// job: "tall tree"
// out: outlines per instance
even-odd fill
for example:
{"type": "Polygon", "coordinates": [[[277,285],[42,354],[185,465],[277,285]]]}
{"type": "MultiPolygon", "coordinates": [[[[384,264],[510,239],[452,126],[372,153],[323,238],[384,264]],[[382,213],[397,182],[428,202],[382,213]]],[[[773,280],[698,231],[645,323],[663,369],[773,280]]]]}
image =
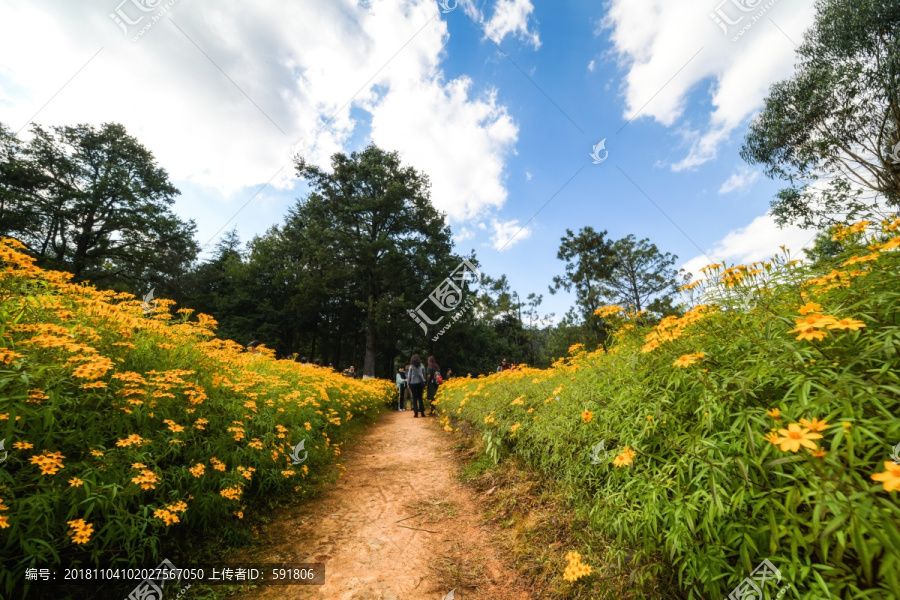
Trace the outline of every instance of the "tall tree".
{"type": "Polygon", "coordinates": [[[8,131],[2,133],[4,153],[0,159],[5,181],[0,186],[3,203],[0,209],[0,222],[4,234],[19,238],[44,266],[73,272],[77,280],[90,280],[98,285],[137,292],[154,285],[166,286],[186,271],[199,250],[193,238],[196,227],[192,221],[184,222],[170,210],[178,191],[170,182],[166,171],[158,166],[152,154],[119,124],[105,124],[98,129],[88,125],[57,127],[47,130],[37,125],[32,126],[33,138],[23,146],[10,139],[8,131]]]}
{"type": "Polygon", "coordinates": [[[779,224],[798,223],[808,227],[823,227],[836,221],[851,220],[879,214],[879,206],[900,206],[900,15],[900,2],[879,0],[817,0],[815,21],[798,50],[799,62],[793,76],[772,86],[763,111],[752,122],[740,156],[750,163],[763,165],[768,176],[786,181],[789,185],[778,193],[771,206],[779,224]]]}
{"type": "Polygon", "coordinates": [[[678,257],[669,253],[663,253],[647,239],[636,241],[635,235],[630,235],[625,238],[615,241],[612,246],[612,268],[607,276],[603,278],[598,288],[599,293],[610,301],[618,303],[637,312],[645,310],[665,316],[674,312],[673,303],[678,291],[678,274],[673,267],[678,257]]]}
{"type": "Polygon", "coordinates": [[[566,234],[562,239],[557,258],[565,262],[565,274],[561,276],[554,276],[552,285],[549,290],[552,295],[562,288],[568,292],[574,290],[576,297],[576,305],[585,323],[594,334],[595,342],[601,342],[605,335],[602,325],[593,313],[601,306],[603,294],[602,282],[611,276],[614,255],[612,242],[606,238],[607,231],[598,232],[588,225],[575,234],[570,230],[566,229],[566,234]]]}
{"type": "Polygon", "coordinates": [[[379,332],[387,333],[391,323],[405,316],[409,301],[403,291],[415,288],[406,284],[415,280],[436,280],[439,273],[446,277],[453,269],[450,232],[444,217],[430,203],[430,186],[427,176],[401,163],[399,155],[370,145],[364,151],[347,155],[339,153],[332,156],[332,172],[328,172],[298,157],[296,163],[297,173],[309,182],[311,193],[297,206],[296,217],[304,224],[304,244],[319,251],[319,260],[332,262],[349,273],[365,332],[363,375],[374,376],[379,332]]]}

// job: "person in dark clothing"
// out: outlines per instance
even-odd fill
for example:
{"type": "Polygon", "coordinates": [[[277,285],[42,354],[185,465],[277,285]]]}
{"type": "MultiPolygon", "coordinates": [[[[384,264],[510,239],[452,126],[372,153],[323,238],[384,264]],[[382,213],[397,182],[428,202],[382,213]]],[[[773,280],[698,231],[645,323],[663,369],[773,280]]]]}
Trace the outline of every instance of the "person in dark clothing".
{"type": "Polygon", "coordinates": [[[434,401],[437,391],[439,383],[437,378],[440,376],[440,368],[433,356],[428,357],[428,366],[426,378],[427,384],[427,395],[430,411],[429,416],[434,416],[434,401]]]}
{"type": "Polygon", "coordinates": [[[404,411],[403,405],[404,397],[407,387],[407,375],[403,366],[401,366],[398,370],[395,380],[398,390],[399,395],[398,404],[398,411],[404,411]]]}
{"type": "Polygon", "coordinates": [[[415,418],[419,417],[420,412],[424,418],[423,393],[426,381],[425,370],[418,354],[414,354],[411,358],[409,372],[408,370],[407,380],[412,396],[413,409],[415,418]]]}

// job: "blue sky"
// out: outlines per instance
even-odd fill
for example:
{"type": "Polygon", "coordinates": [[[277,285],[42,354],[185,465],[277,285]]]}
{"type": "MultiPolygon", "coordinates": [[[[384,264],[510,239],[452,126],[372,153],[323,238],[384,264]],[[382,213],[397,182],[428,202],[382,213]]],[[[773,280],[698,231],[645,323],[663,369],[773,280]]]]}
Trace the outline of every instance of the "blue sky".
{"type": "Polygon", "coordinates": [[[531,0],[444,1],[428,0],[311,0],[295,3],[180,0],[91,0],[73,5],[62,0],[7,0],[0,8],[0,120],[16,131],[32,120],[43,125],[118,121],[150,148],[182,193],[175,208],[182,217],[196,219],[201,245],[235,226],[244,241],[276,224],[306,187],[294,177],[288,159],[293,148],[325,166],[331,152],[359,150],[373,140],[431,176],[435,204],[448,214],[461,253],[474,249],[487,275],[505,275],[523,298],[531,291],[545,295],[544,312],[564,313],[574,300],[565,294],[550,296],[546,288],[564,267],[555,257],[562,234],[589,225],[618,238],[633,234],[679,256],[678,265],[693,271],[711,261],[752,261],[774,254],[781,243],[798,251],[814,233],[795,229],[777,230],[766,212],[779,185],[743,163],[738,154],[748,122],[759,108],[770,84],[791,74],[794,48],[813,19],[812,0],[684,0],[627,0],[554,2],[531,0]],[[593,146],[605,138],[606,160],[595,165],[590,155],[593,146]]]}

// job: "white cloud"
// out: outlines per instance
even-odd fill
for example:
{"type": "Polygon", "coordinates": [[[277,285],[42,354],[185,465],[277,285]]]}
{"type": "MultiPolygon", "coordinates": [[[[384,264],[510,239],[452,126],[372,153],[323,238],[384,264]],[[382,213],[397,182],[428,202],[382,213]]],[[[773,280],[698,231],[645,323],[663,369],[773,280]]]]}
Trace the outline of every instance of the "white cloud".
{"type": "Polygon", "coordinates": [[[372,137],[380,146],[399,150],[405,161],[429,174],[432,182],[432,198],[436,206],[455,220],[467,220],[484,211],[501,207],[507,198],[504,177],[505,158],[516,141],[518,130],[504,107],[498,105],[493,92],[477,100],[468,97],[472,81],[462,77],[444,85],[439,81],[411,81],[396,85],[372,107],[372,137]]]}
{"type": "Polygon", "coordinates": [[[493,15],[487,20],[472,0],[460,1],[466,13],[474,20],[482,24],[487,37],[500,45],[507,36],[514,36],[537,49],[541,46],[540,36],[535,28],[529,29],[529,21],[535,10],[531,0],[496,0],[493,15]]]}
{"type": "Polygon", "coordinates": [[[531,172],[527,171],[525,173],[526,177],[526,181],[531,181],[533,177],[533,175],[531,172]]]}
{"type": "MultiPolygon", "coordinates": [[[[673,166],[674,170],[689,169],[715,158],[717,149],[736,127],[760,107],[770,85],[794,72],[794,45],[789,38],[799,41],[803,33],[813,22],[814,0],[779,1],[736,42],[731,42],[734,32],[725,35],[709,16],[717,9],[716,0],[694,0],[688,3],[668,0],[612,0],[601,31],[608,31],[620,63],[627,71],[624,79],[625,119],[631,119],[637,115],[653,118],[668,128],[683,118],[689,92],[698,84],[711,79],[709,99],[713,109],[700,128],[694,126],[692,145],[687,156],[673,166]]],[[[733,8],[730,3],[722,9],[733,8]]]]}
{"type": "MultiPolygon", "coordinates": [[[[109,17],[120,0],[88,0],[84,2],[7,0],[0,5],[0,120],[17,130],[48,100],[59,93],[34,120],[45,125],[118,121],[151,150],[176,183],[188,183],[229,196],[268,181],[280,167],[286,167],[271,184],[286,191],[296,184],[289,161],[290,150],[297,142],[311,161],[325,165],[333,152],[345,150],[358,129],[357,116],[372,118],[372,138],[430,175],[436,204],[457,219],[502,206],[506,199],[505,160],[517,139],[518,128],[491,90],[476,90],[467,78],[446,80],[440,68],[448,31],[433,0],[392,1],[312,0],[300,3],[221,1],[213,5],[180,0],[136,43],[130,41],[109,17]],[[101,46],[103,51],[59,91],[101,46]]],[[[522,12],[501,2],[493,20],[497,34],[523,34],[528,30],[515,27],[513,17],[522,12]]],[[[135,16],[141,14],[128,2],[122,8],[135,16]]],[[[209,209],[215,221],[222,210],[209,209]]]]}
{"type": "Polygon", "coordinates": [[[592,72],[595,70],[595,60],[592,59],[589,63],[587,69],[592,72]]]}
{"type": "Polygon", "coordinates": [[[736,190],[744,190],[753,184],[759,178],[759,171],[753,170],[746,166],[742,166],[724,182],[719,190],[718,194],[726,194],[736,190]]]}
{"type": "Polygon", "coordinates": [[[685,262],[681,267],[694,274],[695,279],[702,277],[701,268],[713,262],[727,261],[729,263],[746,264],[770,258],[781,252],[779,246],[784,245],[795,256],[804,257],[802,250],[814,239],[815,231],[792,226],[780,230],[770,214],[755,218],[748,226],[730,232],[704,255],[697,256],[685,262]]]}
{"type": "Polygon", "coordinates": [[[501,222],[495,219],[491,224],[493,231],[492,240],[491,238],[493,248],[498,251],[507,251],[512,248],[515,244],[529,238],[532,233],[531,229],[521,226],[518,219],[501,222]]]}
{"type": "Polygon", "coordinates": [[[456,244],[466,241],[475,237],[475,232],[465,227],[461,227],[453,236],[453,242],[456,244]]]}

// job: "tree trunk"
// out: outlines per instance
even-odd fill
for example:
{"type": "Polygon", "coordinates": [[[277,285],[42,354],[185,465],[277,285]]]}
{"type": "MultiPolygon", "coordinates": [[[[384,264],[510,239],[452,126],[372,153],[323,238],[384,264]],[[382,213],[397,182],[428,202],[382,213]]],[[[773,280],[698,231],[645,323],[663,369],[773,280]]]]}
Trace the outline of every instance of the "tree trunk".
{"type": "Polygon", "coordinates": [[[371,294],[368,300],[367,323],[365,354],[363,376],[374,377],[376,356],[376,325],[374,317],[374,298],[371,294]]]}

